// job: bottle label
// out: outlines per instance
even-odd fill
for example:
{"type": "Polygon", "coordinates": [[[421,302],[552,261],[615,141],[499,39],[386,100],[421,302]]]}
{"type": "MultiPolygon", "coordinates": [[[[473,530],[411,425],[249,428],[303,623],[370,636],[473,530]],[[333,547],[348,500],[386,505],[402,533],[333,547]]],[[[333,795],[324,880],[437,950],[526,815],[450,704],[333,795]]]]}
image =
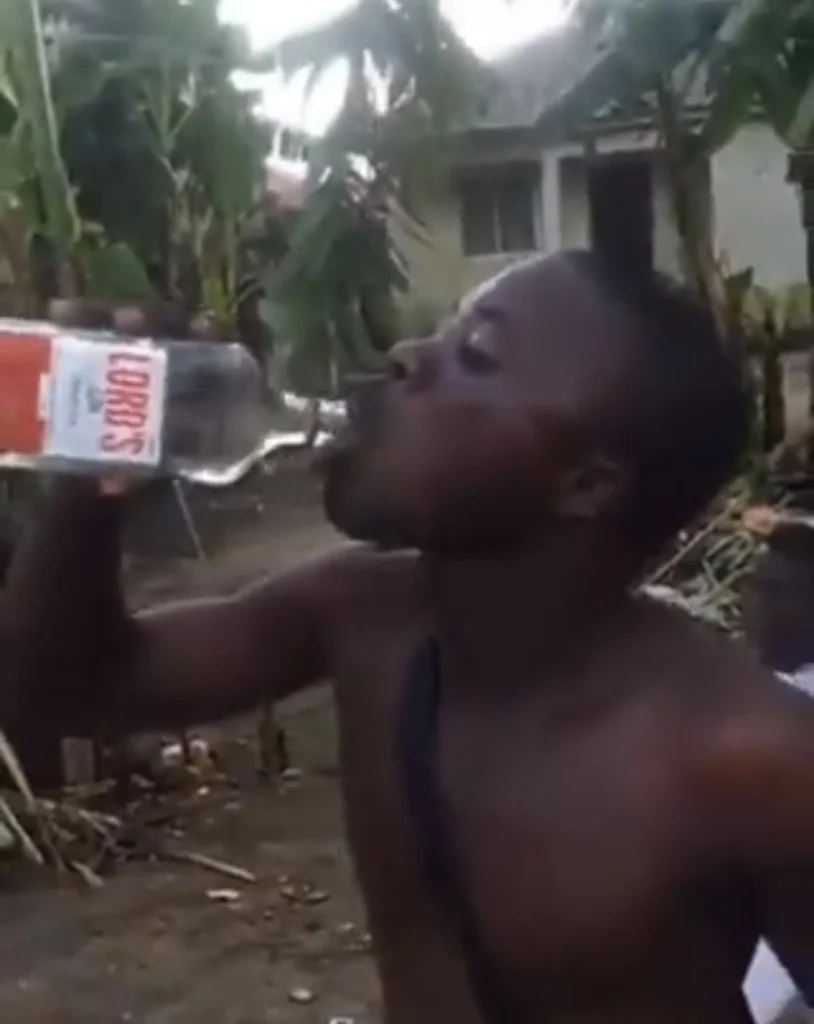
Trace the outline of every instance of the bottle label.
{"type": "Polygon", "coordinates": [[[13,332],[5,333],[0,324],[0,451],[30,456],[41,454],[45,438],[45,418],[43,404],[46,393],[41,381],[48,379],[51,362],[52,338],[37,325],[18,330],[15,323],[13,332]]]}
{"type": "Polygon", "coordinates": [[[152,466],[159,465],[162,455],[162,436],[167,378],[167,354],[165,350],[141,342],[129,343],[90,340],[62,334],[52,340],[50,369],[44,390],[45,432],[42,454],[86,461],[152,466]]]}

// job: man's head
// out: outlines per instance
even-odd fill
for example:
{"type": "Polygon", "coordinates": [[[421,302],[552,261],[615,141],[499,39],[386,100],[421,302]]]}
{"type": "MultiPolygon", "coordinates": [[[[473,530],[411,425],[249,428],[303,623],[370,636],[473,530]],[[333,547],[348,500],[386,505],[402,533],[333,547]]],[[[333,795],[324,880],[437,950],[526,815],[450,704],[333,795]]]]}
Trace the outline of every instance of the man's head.
{"type": "Polygon", "coordinates": [[[335,525],[354,538],[448,555],[476,556],[521,549],[567,531],[602,532],[641,560],[653,555],[710,501],[734,470],[748,430],[748,405],[738,364],[725,350],[711,317],[688,293],[657,275],[632,279],[588,252],[568,252],[518,265],[480,288],[463,302],[456,318],[431,340],[402,344],[393,351],[390,375],[360,417],[357,430],[328,459],[325,493],[326,512],[335,525]]]}

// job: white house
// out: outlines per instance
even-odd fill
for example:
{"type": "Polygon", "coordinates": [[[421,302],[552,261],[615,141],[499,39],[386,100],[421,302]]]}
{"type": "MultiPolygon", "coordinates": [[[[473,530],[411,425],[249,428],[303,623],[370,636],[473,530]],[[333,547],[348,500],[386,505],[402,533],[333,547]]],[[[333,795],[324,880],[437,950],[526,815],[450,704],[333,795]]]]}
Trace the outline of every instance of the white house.
{"type": "MultiPolygon", "coordinates": [[[[652,108],[645,97],[625,106],[602,101],[603,79],[610,87],[612,71],[603,70],[606,57],[583,32],[570,28],[536,39],[495,65],[496,85],[474,122],[455,139],[455,189],[425,212],[429,244],[409,247],[415,293],[427,307],[447,307],[471,286],[518,258],[573,246],[599,245],[609,248],[623,259],[643,259],[668,272],[679,274],[679,250],[663,158],[658,149],[652,108]],[[585,108],[585,95],[591,96],[592,108],[585,108]]],[[[708,198],[715,249],[732,270],[753,266],[757,283],[775,289],[806,281],[806,245],[796,187],[787,182],[787,150],[767,125],[752,122],[707,162],[696,185],[708,198]]],[[[705,102],[701,83],[687,99],[686,116],[701,117],[705,102]]]]}

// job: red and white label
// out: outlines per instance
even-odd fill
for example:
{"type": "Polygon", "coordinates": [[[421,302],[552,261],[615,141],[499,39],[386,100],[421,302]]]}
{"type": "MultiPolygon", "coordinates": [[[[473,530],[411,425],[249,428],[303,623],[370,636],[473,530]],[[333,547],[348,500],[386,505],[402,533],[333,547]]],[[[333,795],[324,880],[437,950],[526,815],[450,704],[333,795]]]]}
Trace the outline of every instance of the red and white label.
{"type": "Polygon", "coordinates": [[[140,343],[116,343],[63,336],[54,339],[50,371],[43,397],[45,428],[43,454],[85,461],[154,466],[160,463],[167,371],[167,354],[163,349],[140,343]]]}

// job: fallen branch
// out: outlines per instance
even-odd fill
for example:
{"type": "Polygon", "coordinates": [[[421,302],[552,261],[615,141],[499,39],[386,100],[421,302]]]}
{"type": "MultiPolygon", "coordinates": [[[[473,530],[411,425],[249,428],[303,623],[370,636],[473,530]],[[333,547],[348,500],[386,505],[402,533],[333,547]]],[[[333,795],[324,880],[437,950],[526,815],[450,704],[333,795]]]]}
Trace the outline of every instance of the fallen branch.
{"type": "Polygon", "coordinates": [[[233,879],[247,883],[257,883],[256,875],[244,868],[199,853],[187,851],[158,850],[159,855],[169,859],[189,863],[212,871],[233,879]]]}

